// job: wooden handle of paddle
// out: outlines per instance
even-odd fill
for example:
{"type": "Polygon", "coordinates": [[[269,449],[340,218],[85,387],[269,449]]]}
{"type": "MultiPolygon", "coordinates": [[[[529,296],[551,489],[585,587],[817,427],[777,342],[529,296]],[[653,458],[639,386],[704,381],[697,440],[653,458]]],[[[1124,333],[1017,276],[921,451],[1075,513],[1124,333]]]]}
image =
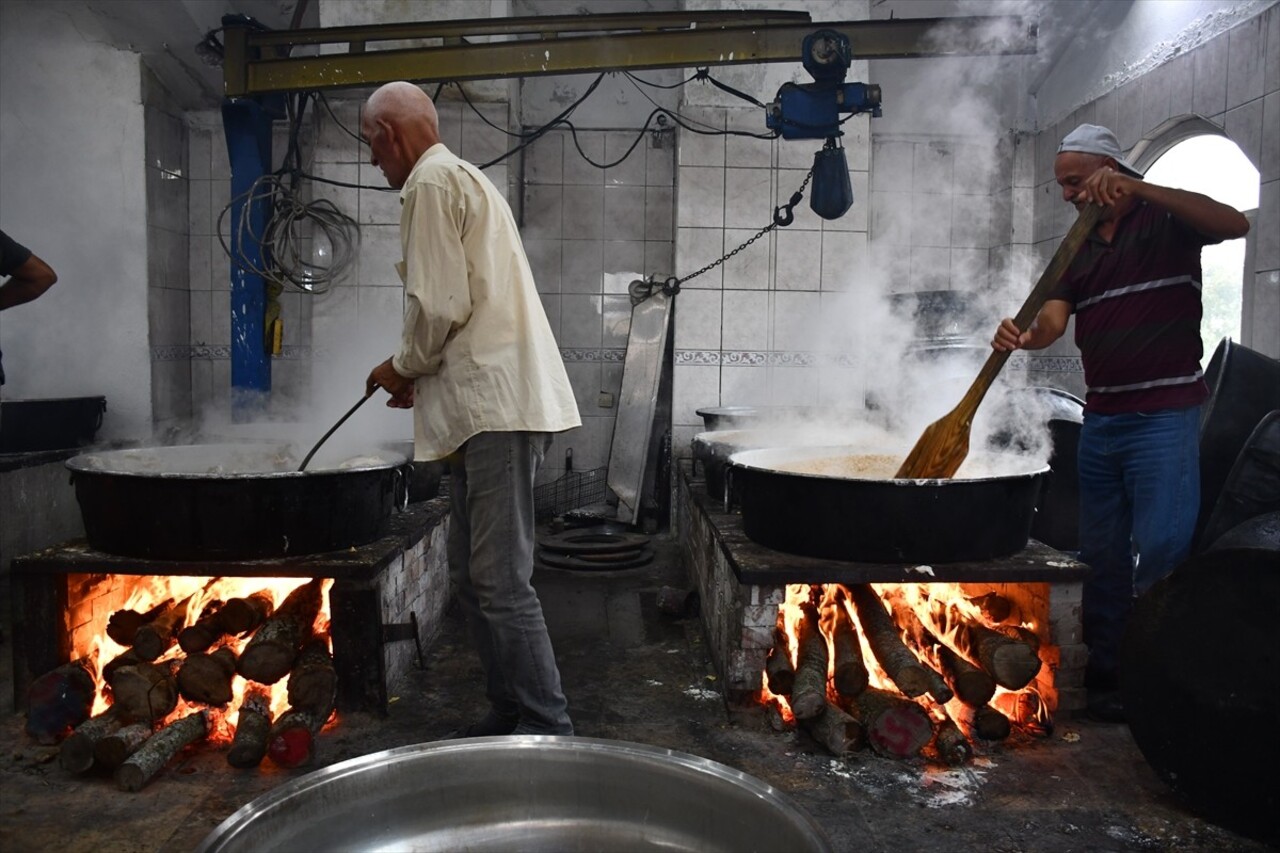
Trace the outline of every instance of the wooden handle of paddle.
{"type": "MultiPolygon", "coordinates": [[[[1009,351],[993,351],[959,404],[950,412],[927,427],[896,473],[896,478],[950,478],[958,470],[968,453],[970,427],[977,408],[1010,355],[1009,351]]],[[[1088,205],[1081,212],[1014,319],[1019,331],[1025,331],[1035,319],[1050,293],[1060,280],[1099,219],[1102,209],[1094,205],[1088,205]]]]}
{"type": "MultiPolygon", "coordinates": [[[[1025,332],[1032,324],[1052,291],[1058,284],[1100,218],[1103,208],[1094,204],[1087,204],[1081,211],[1013,320],[1020,332],[1025,332]]],[[[976,379],[956,409],[974,413],[1011,354],[1011,351],[993,351],[981,369],[976,379]]]]}

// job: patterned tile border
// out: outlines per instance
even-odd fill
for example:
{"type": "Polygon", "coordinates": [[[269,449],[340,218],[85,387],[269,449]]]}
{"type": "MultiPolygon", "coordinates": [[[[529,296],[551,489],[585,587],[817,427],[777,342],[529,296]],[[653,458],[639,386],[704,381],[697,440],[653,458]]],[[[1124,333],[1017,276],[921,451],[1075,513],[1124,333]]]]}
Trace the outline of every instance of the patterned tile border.
{"type": "MultiPolygon", "coordinates": [[[[770,366],[803,367],[829,366],[855,368],[860,365],[851,354],[786,351],[675,350],[675,364],[699,366],[770,366]]],[[[1083,373],[1079,356],[1046,356],[1015,352],[1006,363],[1006,369],[1056,373],[1083,373]]],[[[191,360],[230,360],[230,345],[213,345],[199,344],[151,347],[152,362],[191,360]]],[[[561,348],[560,353],[564,362],[591,363],[623,363],[626,350],[621,348],[588,349],[584,348],[561,348]]],[[[276,360],[308,360],[323,354],[322,350],[306,346],[286,346],[276,360]]]]}
{"type": "Polygon", "coordinates": [[[621,363],[625,360],[625,349],[612,348],[596,349],[570,348],[563,348],[559,351],[564,362],[592,363],[590,362],[621,363]]]}
{"type": "MultiPolygon", "coordinates": [[[[825,353],[780,351],[675,350],[675,365],[708,366],[775,366],[798,367],[831,366],[846,368],[857,368],[861,363],[849,353],[825,353]]],[[[1044,356],[1015,353],[1006,364],[1007,369],[1043,372],[1070,373],[1083,373],[1079,356],[1044,356]]]]}
{"type": "MultiPolygon", "coordinates": [[[[157,346],[151,348],[151,357],[153,362],[185,361],[194,360],[230,360],[232,348],[228,345],[216,345],[198,344],[190,345],[157,346]]],[[[274,356],[275,360],[309,360],[316,354],[310,346],[283,346],[281,354],[274,356]]]]}

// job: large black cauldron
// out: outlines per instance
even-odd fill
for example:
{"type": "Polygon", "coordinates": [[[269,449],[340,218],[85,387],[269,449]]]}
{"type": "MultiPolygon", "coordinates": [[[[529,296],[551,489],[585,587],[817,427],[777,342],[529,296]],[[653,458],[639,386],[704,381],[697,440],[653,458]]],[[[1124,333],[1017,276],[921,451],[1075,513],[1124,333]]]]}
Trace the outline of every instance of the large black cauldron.
{"type": "Polygon", "coordinates": [[[744,532],[754,541],[780,551],[814,557],[863,562],[951,562],[987,559],[1014,553],[1026,547],[1040,489],[1050,468],[1011,454],[971,454],[965,465],[972,470],[990,470],[991,474],[968,475],[964,466],[954,479],[863,479],[795,471],[817,460],[866,455],[867,449],[846,447],[746,450],[730,457],[730,489],[740,489],[744,532]]]}
{"type": "Polygon", "coordinates": [[[83,397],[7,400],[0,402],[0,453],[20,453],[77,448],[91,443],[102,424],[107,400],[102,396],[83,397]]]}
{"type": "Polygon", "coordinates": [[[217,560],[271,558],[338,550],[367,544],[385,533],[394,507],[404,501],[407,459],[382,453],[341,461],[314,460],[305,472],[296,471],[300,459],[293,446],[280,444],[218,444],[123,450],[78,455],[68,461],[90,547],[110,553],[141,558],[176,560],[195,559],[217,560]]]}

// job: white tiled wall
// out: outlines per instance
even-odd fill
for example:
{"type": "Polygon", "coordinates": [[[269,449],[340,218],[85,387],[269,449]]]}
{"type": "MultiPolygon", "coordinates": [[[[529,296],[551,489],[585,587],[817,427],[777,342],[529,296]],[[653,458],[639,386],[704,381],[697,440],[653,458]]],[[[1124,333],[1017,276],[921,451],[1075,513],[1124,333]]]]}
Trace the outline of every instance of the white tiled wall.
{"type": "Polygon", "coordinates": [[[574,470],[604,467],[608,461],[621,388],[622,368],[630,326],[631,306],[628,290],[631,281],[651,276],[663,279],[672,274],[674,141],[670,133],[656,137],[647,134],[636,144],[639,130],[577,130],[575,134],[559,131],[548,132],[525,150],[523,191],[522,234],[529,259],[576,396],[584,427],[557,437],[539,477],[544,482],[557,478],[565,471],[566,451],[572,450],[574,470]]]}

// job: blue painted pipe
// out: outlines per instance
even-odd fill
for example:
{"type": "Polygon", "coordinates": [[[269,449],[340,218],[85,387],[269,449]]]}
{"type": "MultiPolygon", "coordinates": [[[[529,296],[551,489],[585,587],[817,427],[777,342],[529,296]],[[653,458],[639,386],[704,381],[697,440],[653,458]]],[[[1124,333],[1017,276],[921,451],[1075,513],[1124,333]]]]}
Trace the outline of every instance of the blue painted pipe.
{"type": "Polygon", "coordinates": [[[244,197],[258,179],[271,170],[271,114],[253,99],[226,99],[222,106],[223,123],[231,171],[231,207],[230,243],[233,254],[231,262],[231,393],[232,421],[240,423],[253,421],[263,412],[271,389],[271,366],[265,338],[265,282],[262,276],[245,267],[262,268],[265,253],[256,236],[263,234],[270,214],[270,206],[267,197],[257,197],[250,201],[244,197]]]}

